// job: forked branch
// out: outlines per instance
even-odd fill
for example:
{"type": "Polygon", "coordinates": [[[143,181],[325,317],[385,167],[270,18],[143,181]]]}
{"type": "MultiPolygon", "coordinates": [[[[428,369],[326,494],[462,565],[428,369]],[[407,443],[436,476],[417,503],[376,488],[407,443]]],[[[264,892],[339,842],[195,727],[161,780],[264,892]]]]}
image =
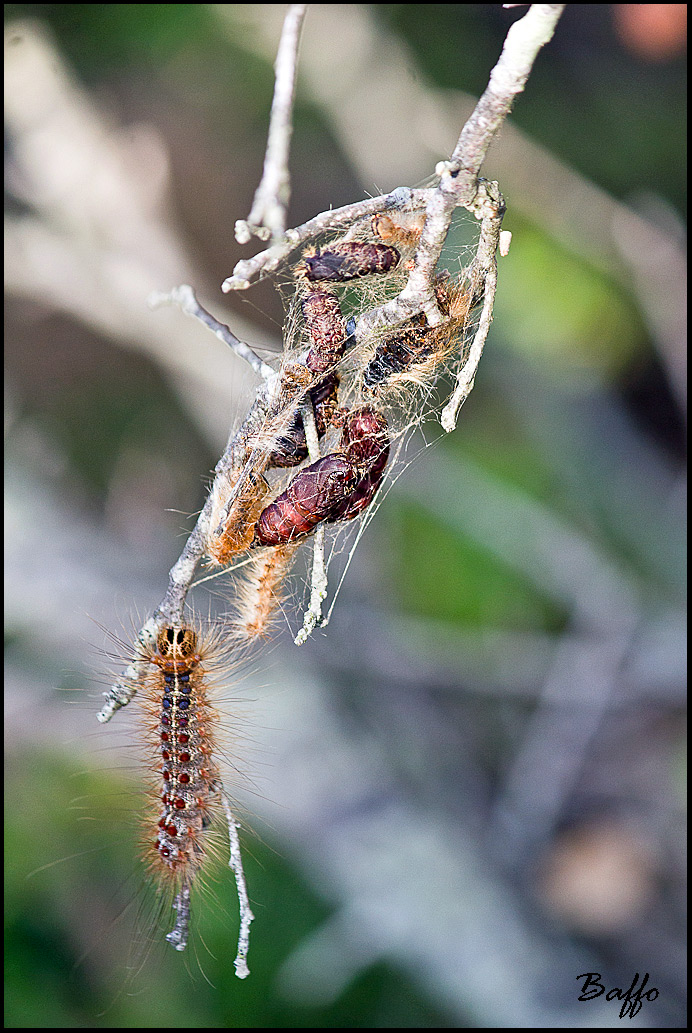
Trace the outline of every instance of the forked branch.
{"type": "MultiPolygon", "coordinates": [[[[450,159],[437,164],[435,185],[425,189],[399,188],[390,193],[320,214],[302,225],[279,234],[288,194],[287,158],[298,39],[306,5],[290,5],[276,69],[277,80],[264,175],[249,218],[239,231],[275,239],[269,248],[238,264],[222,286],[223,291],[246,289],[253,282],[274,272],[298,246],[322,233],[345,230],[376,214],[391,211],[406,213],[425,211],[425,222],[405,287],[396,298],[360,316],[355,329],[356,341],[362,342],[377,328],[393,326],[423,312],[430,326],[442,320],[434,292],[435,271],[456,207],[465,207],[481,221],[481,233],[469,276],[483,304],[479,325],[466,362],[459,370],[455,392],[441,415],[444,430],[453,430],[460,406],[471,390],[491,321],[497,280],[496,254],[500,241],[504,204],[498,186],[480,179],[480,171],[491,142],[503,124],[517,95],[523,90],[539,50],[551,39],[565,5],[535,4],[510,29],[486,89],[460,135],[450,159]]],[[[247,444],[285,407],[288,396],[296,408],[304,402],[309,385],[297,391],[281,373],[275,373],[245,344],[199,306],[190,288],[180,288],[156,299],[180,304],[185,312],[203,321],[250,364],[262,379],[249,414],[231,437],[216,467],[211,492],[180,557],[170,572],[168,588],[160,605],[139,633],[139,642],[146,648],[161,626],[181,620],[187,595],[210,532],[211,501],[217,479],[236,473],[235,492],[226,504],[227,514],[257,458],[247,444]]],[[[108,693],[98,720],[105,722],[134,696],[144,672],[143,664],[135,658],[108,693]]],[[[319,584],[306,626],[319,620],[318,596],[325,588],[319,584]]],[[[319,576],[319,561],[316,553],[315,568],[319,576]]]]}

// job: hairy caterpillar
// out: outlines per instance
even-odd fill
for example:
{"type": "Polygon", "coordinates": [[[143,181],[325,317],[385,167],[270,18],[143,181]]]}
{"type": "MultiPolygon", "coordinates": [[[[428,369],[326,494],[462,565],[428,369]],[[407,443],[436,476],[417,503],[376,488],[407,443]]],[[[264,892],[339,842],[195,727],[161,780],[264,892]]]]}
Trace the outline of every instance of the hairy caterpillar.
{"type": "Polygon", "coordinates": [[[383,214],[377,214],[371,217],[371,226],[373,233],[383,241],[404,248],[413,248],[418,244],[425,220],[426,214],[423,210],[406,215],[400,213],[396,219],[389,215],[383,214]]]}
{"type": "Polygon", "coordinates": [[[236,583],[234,608],[231,617],[231,623],[238,635],[249,641],[267,637],[272,618],[284,601],[283,585],[294,559],[297,545],[294,543],[261,550],[246,569],[238,577],[236,583]]]}
{"type": "Polygon", "coordinates": [[[211,515],[211,533],[207,536],[206,545],[207,554],[216,564],[225,565],[235,556],[247,549],[253,541],[255,524],[263,509],[270,489],[263,476],[253,471],[248,476],[224,523],[222,533],[215,535],[214,530],[220,521],[222,513],[237,483],[240,471],[234,477],[218,478],[213,489],[213,499],[211,515]]]}
{"type": "Polygon", "coordinates": [[[192,894],[218,851],[217,830],[222,823],[228,831],[231,867],[234,872],[240,904],[241,923],[235,967],[238,978],[248,976],[247,957],[250,924],[253,918],[246,892],[238,839],[237,826],[222,780],[220,768],[219,715],[212,698],[212,673],[225,659],[217,635],[206,635],[187,624],[162,626],[152,647],[143,649],[139,659],[148,666],[136,702],[143,715],[145,759],[152,774],[149,790],[150,811],[143,821],[143,858],[148,870],[177,913],[174,926],[165,938],[180,952],[188,943],[192,894]]]}

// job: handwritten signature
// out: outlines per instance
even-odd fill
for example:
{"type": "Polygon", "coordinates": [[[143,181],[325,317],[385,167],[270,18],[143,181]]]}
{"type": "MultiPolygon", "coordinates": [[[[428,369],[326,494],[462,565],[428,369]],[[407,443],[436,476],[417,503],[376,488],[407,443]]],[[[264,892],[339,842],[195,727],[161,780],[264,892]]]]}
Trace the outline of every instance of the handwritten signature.
{"type": "Polygon", "coordinates": [[[640,987],[637,988],[640,973],[636,972],[634,978],[628,990],[617,987],[608,990],[600,981],[602,977],[599,972],[587,972],[575,977],[579,980],[584,980],[578,1001],[588,1001],[597,998],[604,994],[607,1001],[618,1000],[623,1002],[619,1015],[621,1019],[626,1017],[633,1018],[642,1008],[643,1000],[652,1001],[656,1000],[659,995],[658,988],[652,987],[644,993],[644,990],[649,980],[649,973],[644,974],[640,987]]]}

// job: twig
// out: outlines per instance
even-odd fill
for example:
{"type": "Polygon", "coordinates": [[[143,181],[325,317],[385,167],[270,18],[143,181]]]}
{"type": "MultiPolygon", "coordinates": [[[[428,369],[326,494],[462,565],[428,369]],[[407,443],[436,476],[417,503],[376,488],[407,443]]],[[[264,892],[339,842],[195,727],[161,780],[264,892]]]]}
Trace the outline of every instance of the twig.
{"type": "Polygon", "coordinates": [[[325,529],[323,524],[318,526],[313,536],[313,563],[311,575],[311,593],[308,607],[304,615],[303,626],[294,638],[294,644],[299,646],[305,643],[314,629],[326,623],[322,615],[322,605],[327,595],[328,581],[324,556],[325,542],[325,529]]]}
{"type": "Polygon", "coordinates": [[[252,348],[233,334],[229,327],[221,323],[201,306],[197,300],[194,290],[191,286],[184,284],[167,292],[154,292],[149,296],[148,303],[150,308],[155,309],[167,304],[177,304],[184,313],[203,322],[221,341],[229,346],[238,356],[246,361],[265,381],[275,376],[275,370],[262,360],[252,348]]]}
{"type": "Polygon", "coordinates": [[[290,179],[288,171],[288,157],[293,126],[292,115],[297,67],[297,56],[302,24],[308,6],[303,4],[291,4],[288,9],[284,22],[275,65],[275,85],[262,178],[254,196],[252,207],[247,220],[238,220],[235,225],[236,240],[240,243],[247,243],[253,234],[263,240],[276,240],[283,235],[286,224],[286,212],[290,195],[290,179]]]}
{"type": "Polygon", "coordinates": [[[407,284],[395,299],[361,317],[356,328],[356,338],[360,341],[375,329],[405,320],[422,311],[432,326],[441,319],[433,293],[434,274],[455,208],[460,205],[480,214],[485,221],[473,272],[483,278],[484,306],[481,321],[465,370],[460,371],[459,380],[452,400],[441,415],[444,430],[454,429],[459,408],[472,389],[476,370],[492,317],[497,271],[495,256],[500,240],[500,228],[505,206],[497,188],[495,197],[481,190],[480,170],[492,140],[508,115],[516,95],[523,90],[538,52],[551,38],[565,5],[543,5],[533,4],[525,16],[510,28],[499,60],[490,76],[489,84],[464,127],[450,160],[438,163],[436,171],[440,178],[436,189],[431,191],[426,206],[426,219],[407,284]]]}
{"type": "Polygon", "coordinates": [[[412,188],[398,187],[389,194],[381,195],[321,213],[300,226],[285,231],[284,240],[280,241],[249,259],[239,260],[230,276],[223,281],[221,288],[224,293],[250,288],[251,284],[273,273],[288,257],[292,251],[302,243],[326,232],[341,230],[373,215],[390,210],[406,212],[415,211],[424,207],[430,192],[429,188],[412,188]]]}
{"type": "Polygon", "coordinates": [[[176,911],[176,919],[174,927],[166,936],[166,940],[174,946],[177,951],[184,951],[186,947],[189,933],[190,907],[190,886],[186,882],[174,899],[173,907],[176,911]]]}
{"type": "Polygon", "coordinates": [[[476,181],[490,145],[509,113],[517,95],[523,91],[536,58],[541,48],[552,39],[557,24],[566,4],[531,4],[527,13],[510,27],[505,40],[500,58],[491,72],[488,85],[461,133],[448,165],[449,180],[444,189],[456,195],[459,203],[467,204],[473,200],[476,192],[476,181]]]}
{"type": "Polygon", "coordinates": [[[249,974],[247,960],[250,926],[254,918],[250,905],[248,897],[238,833],[238,826],[226,794],[222,793],[222,801],[227,821],[230,849],[229,866],[234,873],[239,901],[240,924],[237,953],[234,964],[237,977],[244,980],[249,974]]]}
{"type": "MultiPolygon", "coordinates": [[[[129,664],[115,682],[108,692],[104,694],[106,702],[97,716],[97,720],[101,723],[107,723],[119,709],[127,705],[136,693],[148,669],[148,662],[137,657],[129,664]]],[[[145,624],[137,636],[137,641],[144,650],[155,648],[159,625],[156,618],[152,617],[145,624]]]]}
{"type": "MultiPolygon", "coordinates": [[[[325,531],[324,524],[320,524],[313,535],[313,563],[311,577],[311,592],[309,604],[304,616],[303,625],[293,641],[297,646],[305,642],[316,627],[322,624],[322,604],[327,595],[328,583],[324,556],[325,542],[325,531]]],[[[320,458],[320,449],[312,402],[308,396],[301,405],[300,410],[303,422],[310,461],[313,462],[320,458]]]]}
{"type": "Polygon", "coordinates": [[[497,283],[497,265],[496,254],[500,244],[501,225],[505,207],[496,183],[481,183],[477,199],[477,215],[481,220],[481,232],[471,273],[471,290],[475,293],[482,284],[484,302],[477,330],[466,361],[459,369],[454,393],[442,412],[440,422],[445,431],[450,432],[455,429],[459,410],[471,391],[491,322],[497,283]]]}

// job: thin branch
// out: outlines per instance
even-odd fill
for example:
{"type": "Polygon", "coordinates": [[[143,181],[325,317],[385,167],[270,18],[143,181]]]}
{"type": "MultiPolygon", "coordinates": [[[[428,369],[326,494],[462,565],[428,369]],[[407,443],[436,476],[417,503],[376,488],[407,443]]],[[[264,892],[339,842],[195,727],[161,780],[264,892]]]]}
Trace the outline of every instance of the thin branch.
{"type": "Polygon", "coordinates": [[[247,957],[249,946],[250,925],[254,918],[249,902],[242,860],[238,830],[238,825],[226,795],[222,792],[222,802],[227,822],[230,849],[229,866],[234,873],[239,901],[240,919],[240,924],[237,953],[234,963],[237,978],[244,979],[249,975],[249,969],[247,963],[247,957]]]}
{"type": "Polygon", "coordinates": [[[180,892],[176,895],[173,906],[176,912],[176,919],[174,927],[166,936],[166,940],[174,946],[177,951],[184,951],[186,947],[189,933],[190,911],[190,885],[186,882],[182,887],[180,892]]]}
{"type": "MultiPolygon", "coordinates": [[[[136,657],[124,670],[107,693],[104,694],[106,702],[97,716],[97,720],[101,723],[107,723],[119,709],[127,705],[136,693],[148,669],[148,661],[136,657]]],[[[142,647],[143,651],[155,649],[159,627],[159,623],[153,615],[145,624],[137,636],[137,643],[142,647]]]]}
{"type": "Polygon", "coordinates": [[[148,299],[149,308],[155,309],[167,304],[177,304],[184,313],[203,322],[221,341],[229,346],[238,356],[246,361],[256,373],[266,380],[275,376],[275,370],[262,360],[252,348],[233,334],[229,327],[221,323],[201,306],[197,300],[194,290],[191,286],[184,284],[167,292],[153,292],[148,299]]]}
{"type": "Polygon", "coordinates": [[[230,276],[223,281],[221,288],[224,293],[249,288],[252,283],[275,272],[295,248],[301,244],[325,232],[341,230],[373,215],[390,210],[412,212],[424,207],[430,191],[425,188],[412,188],[398,187],[390,193],[323,212],[301,225],[285,232],[284,239],[249,259],[239,260],[230,276]]]}
{"type": "Polygon", "coordinates": [[[477,199],[477,213],[481,218],[481,233],[471,273],[471,289],[473,293],[482,285],[484,302],[477,330],[466,361],[459,369],[455,390],[450,400],[441,413],[441,425],[445,431],[450,432],[455,429],[459,410],[473,388],[475,377],[490,327],[497,284],[497,252],[500,247],[501,227],[505,206],[496,183],[481,183],[477,199]]]}
{"type": "Polygon", "coordinates": [[[540,49],[551,40],[565,4],[531,4],[527,13],[510,27],[505,40],[500,58],[491,72],[488,85],[463,129],[447,166],[447,175],[450,180],[443,188],[457,195],[458,203],[466,204],[473,200],[476,190],[476,181],[490,145],[508,116],[517,95],[523,91],[540,49]]]}
{"type": "MultiPolygon", "coordinates": [[[[301,645],[306,641],[314,629],[322,623],[322,604],[327,595],[328,582],[324,555],[325,547],[325,529],[323,524],[318,526],[313,536],[313,563],[311,577],[311,593],[308,607],[304,615],[303,625],[293,641],[297,645],[301,645]]],[[[314,409],[311,399],[307,396],[300,406],[310,461],[315,463],[320,457],[319,439],[315,422],[314,409]]]]}
{"type": "Polygon", "coordinates": [[[451,160],[438,163],[436,172],[440,178],[437,187],[429,192],[425,207],[426,219],[407,284],[397,298],[363,316],[356,327],[356,339],[361,340],[378,327],[396,324],[420,312],[425,313],[429,323],[438,323],[441,317],[435,304],[433,289],[434,273],[451,224],[454,209],[459,205],[474,211],[479,185],[479,174],[489,146],[508,115],[516,95],[523,90],[534,61],[541,47],[551,39],[565,5],[531,5],[528,13],[510,28],[499,61],[491,73],[489,84],[461,132],[451,160]]]}
{"type": "Polygon", "coordinates": [[[303,625],[294,638],[294,644],[299,646],[305,643],[315,628],[326,623],[322,614],[322,604],[327,596],[328,580],[324,555],[325,549],[325,526],[321,523],[313,534],[313,563],[310,582],[311,592],[308,607],[304,615],[303,625]]]}
{"type": "Polygon", "coordinates": [[[271,111],[267,145],[262,177],[254,197],[252,207],[247,220],[237,220],[235,227],[235,236],[239,243],[247,243],[253,234],[263,240],[276,240],[283,235],[286,224],[286,212],[290,196],[290,178],[288,170],[289,147],[293,128],[292,116],[297,68],[297,56],[303,20],[307,9],[306,4],[291,4],[288,9],[284,22],[275,65],[275,87],[271,111]]]}

